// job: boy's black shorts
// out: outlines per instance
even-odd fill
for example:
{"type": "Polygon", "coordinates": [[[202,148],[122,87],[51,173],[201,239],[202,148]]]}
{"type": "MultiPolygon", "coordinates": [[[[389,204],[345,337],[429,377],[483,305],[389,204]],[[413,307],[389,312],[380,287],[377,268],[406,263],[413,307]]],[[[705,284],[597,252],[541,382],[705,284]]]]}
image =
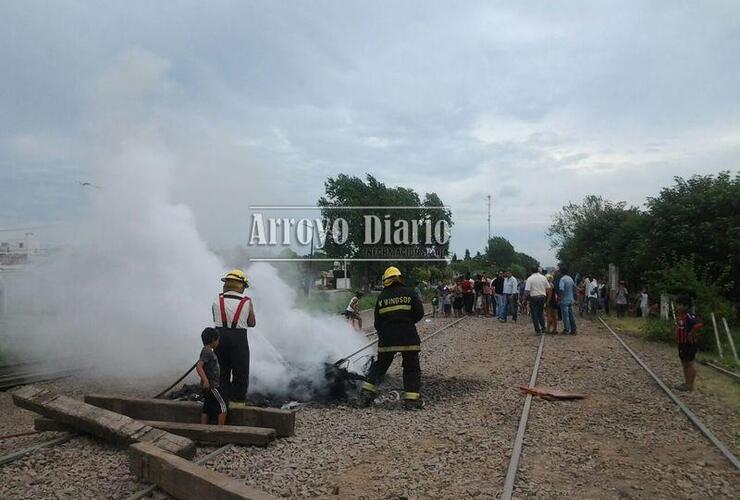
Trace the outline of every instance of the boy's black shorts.
{"type": "Polygon", "coordinates": [[[678,349],[679,357],[682,362],[690,362],[694,361],[698,349],[698,345],[694,343],[685,343],[681,344],[678,344],[678,349]]]}
{"type": "Polygon", "coordinates": [[[202,413],[206,414],[210,417],[215,417],[222,413],[227,413],[227,404],[221,393],[219,388],[212,387],[204,392],[204,397],[202,413]]]}

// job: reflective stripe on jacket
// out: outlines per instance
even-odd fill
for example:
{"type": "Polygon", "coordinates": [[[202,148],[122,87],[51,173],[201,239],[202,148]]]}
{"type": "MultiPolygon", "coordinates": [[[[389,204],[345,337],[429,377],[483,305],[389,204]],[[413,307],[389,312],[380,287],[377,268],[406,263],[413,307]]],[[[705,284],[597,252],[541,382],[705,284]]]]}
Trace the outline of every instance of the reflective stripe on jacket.
{"type": "Polygon", "coordinates": [[[395,283],[383,290],[379,296],[375,308],[375,327],[378,332],[378,352],[392,352],[415,351],[420,350],[420,340],[415,324],[423,318],[424,314],[423,304],[414,290],[399,283],[395,283]]]}

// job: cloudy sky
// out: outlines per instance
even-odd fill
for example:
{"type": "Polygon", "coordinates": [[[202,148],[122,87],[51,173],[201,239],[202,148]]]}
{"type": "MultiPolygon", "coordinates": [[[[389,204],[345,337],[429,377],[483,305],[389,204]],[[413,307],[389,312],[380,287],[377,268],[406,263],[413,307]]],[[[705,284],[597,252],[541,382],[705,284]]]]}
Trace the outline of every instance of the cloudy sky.
{"type": "MultiPolygon", "coordinates": [[[[387,184],[437,192],[454,211],[453,251],[482,249],[486,235],[486,195],[493,196],[493,232],[508,237],[516,247],[549,264],[555,260],[543,233],[553,213],[566,203],[594,193],[640,205],[674,177],[740,168],[740,1],[644,2],[381,2],[377,1],[153,2],[5,1],[0,3],[0,204],[0,229],[40,225],[39,239],[58,240],[61,226],[84,215],[90,197],[77,181],[96,181],[100,124],[135,123],[156,129],[177,166],[171,196],[192,208],[199,231],[213,248],[245,244],[250,230],[246,207],[251,204],[312,204],[323,193],[323,180],[340,172],[362,176],[368,171],[387,184]]],[[[124,143],[132,128],[124,128],[116,140],[124,143]]]]}

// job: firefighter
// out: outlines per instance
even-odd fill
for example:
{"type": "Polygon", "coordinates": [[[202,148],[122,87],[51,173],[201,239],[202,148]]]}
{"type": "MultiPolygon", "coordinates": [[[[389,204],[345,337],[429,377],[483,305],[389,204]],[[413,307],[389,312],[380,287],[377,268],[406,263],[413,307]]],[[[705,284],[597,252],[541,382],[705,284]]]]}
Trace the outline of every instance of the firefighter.
{"type": "Polygon", "coordinates": [[[249,367],[250,357],[247,331],[247,327],[255,327],[256,321],[252,301],[245,293],[245,289],[249,286],[248,280],[244,272],[238,268],[228,272],[221,280],[223,284],[223,291],[212,305],[212,313],[215,326],[219,331],[220,342],[215,351],[220,365],[220,385],[229,400],[234,402],[236,406],[243,406],[246,401],[249,381],[249,367]]]}
{"type": "Polygon", "coordinates": [[[424,308],[421,300],[413,288],[405,286],[401,272],[395,267],[388,267],[383,276],[383,289],[378,298],[375,308],[375,325],[378,335],[378,356],[369,369],[367,379],[362,388],[362,406],[369,406],[375,398],[378,386],[389,368],[396,354],[400,352],[402,357],[404,392],[404,405],[406,409],[419,409],[423,407],[420,393],[421,383],[421,374],[419,358],[420,340],[415,324],[424,317],[424,308]]]}

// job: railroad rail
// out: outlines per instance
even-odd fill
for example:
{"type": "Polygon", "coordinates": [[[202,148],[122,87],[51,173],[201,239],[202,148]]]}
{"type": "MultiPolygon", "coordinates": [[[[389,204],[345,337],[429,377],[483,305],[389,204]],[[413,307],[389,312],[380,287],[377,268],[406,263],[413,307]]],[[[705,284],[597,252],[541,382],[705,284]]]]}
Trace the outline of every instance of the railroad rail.
{"type": "MultiPolygon", "coordinates": [[[[515,438],[513,449],[505,479],[503,492],[501,496],[502,500],[510,500],[512,497],[523,446],[524,435],[526,431],[532,399],[532,394],[527,393],[515,438]]],[[[545,333],[541,337],[533,368],[528,387],[533,388],[536,382],[540,365],[541,358],[544,347],[545,333]]]]}
{"type": "Polygon", "coordinates": [[[41,362],[32,362],[32,363],[7,366],[0,368],[0,391],[6,391],[15,387],[35,383],[55,380],[71,376],[82,369],[78,366],[74,367],[57,367],[49,366],[41,362]]]}
{"type": "Polygon", "coordinates": [[[720,366],[714,363],[707,361],[700,361],[703,365],[708,366],[712,368],[716,371],[725,375],[732,378],[737,381],[740,381],[740,374],[734,372],[720,366]]]}
{"type": "Polygon", "coordinates": [[[723,442],[718,439],[704,424],[667,386],[647,365],[600,316],[599,320],[619,342],[622,346],[635,360],[653,379],[657,384],[666,394],[681,410],[701,433],[728,459],[736,469],[740,470],[740,462],[723,442]]]}
{"type": "Polygon", "coordinates": [[[65,435],[33,445],[0,457],[0,466],[13,462],[40,449],[55,446],[67,442],[77,435],[75,434],[65,434],[65,435]]]}
{"type": "MultiPolygon", "coordinates": [[[[725,457],[736,469],[740,470],[740,462],[723,442],[718,439],[703,423],[666,385],[600,316],[599,320],[609,331],[640,366],[647,372],[672,401],[676,404],[692,423],[725,457]]],[[[516,478],[529,416],[532,398],[532,394],[527,394],[520,419],[508,468],[501,497],[502,500],[512,500],[516,478]]],[[[542,354],[544,346],[545,334],[540,341],[529,383],[530,389],[536,383],[542,354]]],[[[735,376],[731,371],[726,373],[735,376]]]]}

